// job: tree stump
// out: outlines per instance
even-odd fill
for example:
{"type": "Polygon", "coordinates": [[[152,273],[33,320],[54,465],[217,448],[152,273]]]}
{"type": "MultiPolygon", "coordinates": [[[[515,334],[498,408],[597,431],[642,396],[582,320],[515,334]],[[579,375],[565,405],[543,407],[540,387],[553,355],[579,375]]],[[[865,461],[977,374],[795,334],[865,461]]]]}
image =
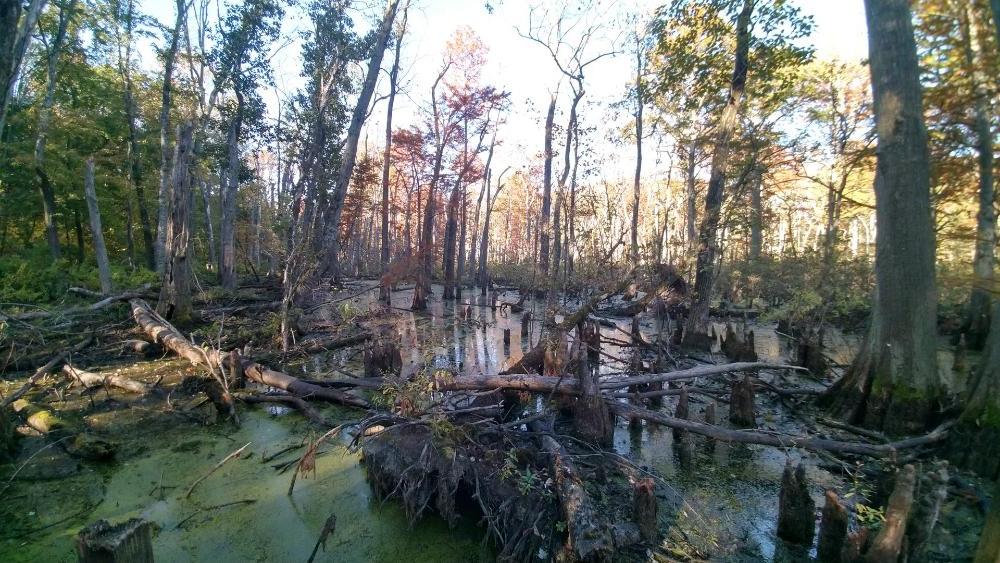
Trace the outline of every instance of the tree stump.
{"type": "Polygon", "coordinates": [[[909,518],[906,534],[910,561],[920,561],[925,559],[922,555],[927,542],[934,530],[939,519],[941,507],[948,496],[948,485],[949,477],[947,461],[941,461],[934,464],[932,469],[923,473],[920,477],[913,516],[909,518]]]}
{"type": "Polygon", "coordinates": [[[0,409],[0,462],[11,460],[14,454],[16,446],[16,437],[15,426],[11,418],[11,414],[5,409],[0,409]]]}
{"type": "MultiPolygon", "coordinates": [[[[689,419],[689,398],[686,386],[681,388],[680,393],[675,411],[675,418],[683,419],[685,420],[689,419]]],[[[674,428],[673,432],[675,440],[680,440],[681,436],[681,430],[674,428]]]]}
{"type": "Polygon", "coordinates": [[[642,541],[648,543],[654,543],[658,535],[658,507],[655,495],[655,481],[651,478],[643,478],[633,483],[633,521],[638,525],[642,541]]]}
{"type": "Polygon", "coordinates": [[[833,490],[827,490],[825,494],[825,503],[822,511],[817,552],[818,560],[822,563],[835,563],[839,562],[847,538],[848,524],[848,513],[833,490]]]}
{"type": "Polygon", "coordinates": [[[365,377],[372,378],[400,375],[402,366],[402,360],[398,335],[393,330],[384,330],[380,335],[370,340],[366,345],[364,352],[365,377]]]}
{"type": "Polygon", "coordinates": [[[531,315],[530,312],[526,312],[522,315],[521,322],[521,334],[522,338],[529,336],[531,319],[531,315]]]}
{"type": "Polygon", "coordinates": [[[711,425],[716,425],[716,404],[713,400],[705,407],[704,414],[704,423],[711,425]]]}
{"type": "Polygon", "coordinates": [[[753,383],[749,374],[746,374],[742,380],[733,385],[730,401],[730,410],[729,421],[738,427],[745,428],[751,428],[756,426],[755,415],[755,399],[753,383]]]}
{"type": "Polygon", "coordinates": [[[682,430],[676,438],[675,443],[681,468],[685,470],[690,470],[694,468],[695,454],[694,452],[693,441],[688,430],[682,430]]]}
{"type": "Polygon", "coordinates": [[[575,360],[576,368],[582,394],[576,401],[573,414],[574,420],[574,428],[582,440],[602,445],[609,445],[613,443],[614,427],[614,422],[607,405],[601,394],[598,379],[598,371],[589,368],[586,358],[586,354],[582,347],[577,347],[575,360]]]}
{"type": "Polygon", "coordinates": [[[790,458],[786,463],[783,474],[781,489],[779,495],[779,511],[777,533],[779,537],[792,543],[807,545],[811,545],[815,532],[815,504],[809,492],[804,465],[800,463],[793,469],[790,458]]]}
{"type": "Polygon", "coordinates": [[[152,545],[152,524],[143,520],[133,518],[120,524],[112,525],[105,520],[99,520],[80,531],[76,538],[76,549],[79,563],[150,563],[154,561],[152,545]]]}
{"type": "Polygon", "coordinates": [[[746,332],[741,336],[736,332],[731,324],[727,322],[726,329],[725,338],[721,346],[723,353],[733,361],[740,362],[754,362],[758,361],[758,357],[755,351],[754,335],[753,331],[746,332]]]}
{"type": "Polygon", "coordinates": [[[595,362],[599,360],[601,347],[601,336],[600,327],[598,323],[591,321],[584,321],[580,326],[579,334],[581,342],[586,346],[587,358],[590,362],[595,362]]]}
{"type": "Polygon", "coordinates": [[[806,368],[816,377],[823,377],[827,374],[828,364],[823,351],[824,330],[807,329],[803,331],[799,339],[796,354],[795,364],[806,368]]]}
{"type": "Polygon", "coordinates": [[[865,556],[868,563],[894,563],[900,559],[906,527],[913,504],[916,479],[916,473],[914,465],[908,464],[902,468],[898,474],[894,488],[887,505],[885,516],[885,521],[882,527],[865,556]]]}

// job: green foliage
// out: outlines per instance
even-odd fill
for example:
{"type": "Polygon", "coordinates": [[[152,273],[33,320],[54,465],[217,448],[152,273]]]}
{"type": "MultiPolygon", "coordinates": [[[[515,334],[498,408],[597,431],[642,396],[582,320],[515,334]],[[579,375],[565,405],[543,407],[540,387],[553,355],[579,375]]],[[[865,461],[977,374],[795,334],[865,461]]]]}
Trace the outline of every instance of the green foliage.
{"type": "MultiPolygon", "coordinates": [[[[88,260],[79,265],[67,257],[52,263],[46,249],[37,246],[32,252],[19,255],[11,255],[0,257],[0,302],[9,303],[39,304],[52,302],[63,298],[70,287],[81,287],[93,290],[99,290],[100,286],[96,264],[88,260]]],[[[158,282],[158,275],[141,267],[133,270],[121,265],[113,265],[112,270],[112,279],[116,288],[131,289],[147,284],[152,284],[158,282]]]]}

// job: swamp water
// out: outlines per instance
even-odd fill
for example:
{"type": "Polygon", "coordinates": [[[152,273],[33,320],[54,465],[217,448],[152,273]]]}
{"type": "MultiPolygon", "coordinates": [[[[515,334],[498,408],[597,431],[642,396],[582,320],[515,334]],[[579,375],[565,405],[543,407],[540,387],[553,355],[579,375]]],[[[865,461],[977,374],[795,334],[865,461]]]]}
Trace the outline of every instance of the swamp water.
{"type": "MultiPolygon", "coordinates": [[[[293,496],[286,495],[292,471],[278,472],[272,465],[299,458],[301,448],[263,464],[261,460],[318,432],[299,415],[281,408],[241,408],[241,427],[199,425],[154,406],[136,405],[87,420],[93,426],[105,425],[127,443],[120,463],[78,466],[53,447],[39,453],[0,498],[0,561],[74,561],[73,537],[84,524],[103,518],[115,522],[137,516],[155,522],[154,551],[159,561],[306,561],[329,514],[336,515],[336,525],[317,561],[455,562],[492,560],[492,550],[482,542],[485,531],[467,516],[452,530],[439,517],[426,517],[411,528],[397,503],[374,501],[358,456],[330,443],[320,450],[331,450],[317,458],[315,474],[299,477],[293,496]],[[224,457],[248,442],[250,455],[228,462],[184,498],[187,487],[224,457]],[[45,463],[65,470],[37,471],[28,469],[45,463]]],[[[654,472],[684,502],[679,505],[660,500],[671,530],[652,559],[710,557],[728,561],[796,561],[808,558],[808,549],[789,547],[775,537],[779,485],[786,457],[805,457],[817,507],[822,505],[822,489],[850,490],[850,483],[817,467],[815,455],[754,446],[714,444],[695,436],[695,462],[684,469],[670,429],[619,423],[614,436],[615,452],[654,472]]],[[[521,314],[495,312],[488,304],[492,301],[468,290],[460,302],[441,302],[437,286],[427,314],[416,315],[407,311],[413,292],[405,291],[392,295],[404,353],[404,375],[430,359],[435,367],[456,369],[464,375],[496,373],[522,356],[538,339],[538,323],[521,339],[521,314]],[[504,344],[503,329],[510,329],[510,345],[504,344]],[[471,316],[460,319],[471,304],[471,316]]],[[[289,373],[310,378],[339,378],[338,372],[362,373],[361,355],[355,348],[314,355],[299,365],[286,366],[289,373]]],[[[757,398],[763,428],[800,433],[803,425],[765,397],[757,398]]],[[[755,326],[758,350],[763,360],[781,361],[789,349],[782,337],[763,325],[755,326]]],[[[602,372],[624,371],[631,349],[607,344],[602,372]]],[[[0,488],[4,487],[11,472],[45,444],[31,437],[23,442],[21,459],[14,465],[0,468],[0,488]]],[[[340,314],[366,311],[371,304],[372,292],[334,305],[340,314]]],[[[629,341],[629,320],[621,319],[601,328],[605,337],[629,341]]],[[[357,412],[331,407],[324,411],[335,422],[356,419],[357,412]]],[[[700,420],[707,399],[692,394],[692,418],[700,420]]],[[[160,370],[186,370],[182,362],[167,360],[160,370]]],[[[656,338],[652,322],[640,327],[648,339],[656,338]]],[[[672,397],[666,397],[664,411],[673,412],[672,397]]],[[[507,293],[499,301],[514,301],[517,293],[507,293]]],[[[719,420],[726,418],[725,404],[719,404],[719,420]]],[[[347,296],[364,286],[345,289],[347,296]]]]}

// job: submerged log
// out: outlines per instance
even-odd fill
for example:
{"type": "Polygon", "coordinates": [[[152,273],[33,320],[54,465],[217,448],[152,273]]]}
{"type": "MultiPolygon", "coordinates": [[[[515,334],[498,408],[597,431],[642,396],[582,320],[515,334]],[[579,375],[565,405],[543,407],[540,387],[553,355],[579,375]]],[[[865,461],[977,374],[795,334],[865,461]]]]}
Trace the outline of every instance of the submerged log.
{"type": "Polygon", "coordinates": [[[67,453],[80,458],[97,461],[103,461],[113,458],[116,450],[115,444],[94,436],[86,432],[84,428],[79,427],[59,417],[49,409],[35,404],[23,399],[19,399],[13,403],[12,407],[14,412],[18,414],[28,427],[57,441],[67,453]]]}
{"type": "Polygon", "coordinates": [[[779,512],[777,528],[777,535],[787,541],[798,544],[811,545],[815,532],[815,504],[810,494],[804,466],[801,462],[793,469],[792,461],[788,458],[784,468],[779,496],[779,512]]]}
{"type": "Polygon", "coordinates": [[[722,441],[772,446],[782,448],[796,447],[816,451],[820,450],[838,453],[848,453],[883,458],[894,459],[901,450],[919,447],[939,442],[947,438],[949,425],[943,425],[928,434],[891,443],[877,445],[858,442],[848,442],[817,438],[739,430],[732,430],[718,426],[679,419],[624,403],[608,401],[609,407],[613,413],[629,420],[640,419],[672,428],[678,428],[722,441]]]}
{"type": "Polygon", "coordinates": [[[82,529],[76,537],[76,550],[79,563],[150,563],[154,562],[152,543],[152,524],[143,520],[133,518],[115,526],[104,520],[100,520],[82,529]]]}
{"type": "Polygon", "coordinates": [[[730,410],[729,419],[735,426],[746,428],[751,428],[756,427],[755,410],[755,400],[754,385],[748,373],[741,381],[733,385],[730,401],[730,410]]]}
{"type": "Polygon", "coordinates": [[[835,492],[828,489],[825,494],[825,503],[822,511],[817,552],[818,560],[822,563],[836,563],[840,561],[848,531],[848,513],[835,492]]]}
{"type": "Polygon", "coordinates": [[[71,349],[62,351],[36,370],[26,383],[16,391],[5,398],[0,404],[0,411],[11,405],[16,401],[24,396],[44,377],[53,371],[68,357],[73,353],[82,350],[91,343],[93,339],[91,337],[87,337],[71,349]]]}

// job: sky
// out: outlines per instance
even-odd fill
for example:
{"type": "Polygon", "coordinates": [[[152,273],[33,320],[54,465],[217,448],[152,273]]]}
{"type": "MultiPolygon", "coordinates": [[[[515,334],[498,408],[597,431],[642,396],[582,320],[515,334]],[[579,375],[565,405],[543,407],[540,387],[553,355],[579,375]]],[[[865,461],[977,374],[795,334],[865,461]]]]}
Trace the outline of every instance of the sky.
{"type": "MultiPolygon", "coordinates": [[[[489,50],[481,81],[511,92],[511,109],[497,137],[504,141],[493,160],[499,169],[524,166],[527,156],[541,153],[543,113],[551,92],[560,87],[560,74],[544,48],[518,34],[527,30],[531,7],[556,3],[549,0],[490,0],[493,10],[486,9],[486,0],[412,0],[402,59],[401,83],[403,91],[396,101],[394,128],[422,123],[421,111],[427,108],[430,86],[440,66],[446,41],[459,26],[472,27],[489,50]]],[[[608,141],[629,120],[626,111],[613,109],[611,104],[624,98],[634,74],[633,56],[626,52],[598,61],[587,69],[582,126],[596,128],[590,141],[591,160],[602,163],[596,173],[610,180],[629,176],[634,165],[634,147],[608,141]]],[[[805,14],[813,16],[815,27],[811,39],[818,57],[857,61],[866,57],[867,47],[863,0],[792,0],[805,14]]],[[[599,38],[592,42],[591,53],[627,49],[615,20],[631,13],[645,19],[664,0],[605,0],[611,6],[597,21],[599,38]]],[[[276,114],[285,99],[302,85],[299,42],[279,40],[283,47],[272,54],[275,87],[264,94],[271,114],[276,114]]],[[[365,140],[372,146],[381,145],[384,134],[385,102],[380,103],[366,125],[365,140]]],[[[173,22],[173,2],[162,0],[142,0],[142,10],[169,27],[173,22]]],[[[358,2],[362,7],[356,14],[359,32],[367,29],[375,14],[382,12],[384,1],[358,2]]],[[[299,13],[289,12],[282,24],[282,38],[295,37],[308,26],[299,13]]],[[[657,156],[656,139],[652,140],[654,158],[647,159],[644,177],[664,175],[666,166],[657,156]]],[[[560,110],[555,120],[566,122],[568,87],[562,83],[560,110]]],[[[379,90],[385,92],[388,80],[382,74],[379,90]]],[[[386,54],[384,66],[391,62],[391,53],[386,54]]]]}

